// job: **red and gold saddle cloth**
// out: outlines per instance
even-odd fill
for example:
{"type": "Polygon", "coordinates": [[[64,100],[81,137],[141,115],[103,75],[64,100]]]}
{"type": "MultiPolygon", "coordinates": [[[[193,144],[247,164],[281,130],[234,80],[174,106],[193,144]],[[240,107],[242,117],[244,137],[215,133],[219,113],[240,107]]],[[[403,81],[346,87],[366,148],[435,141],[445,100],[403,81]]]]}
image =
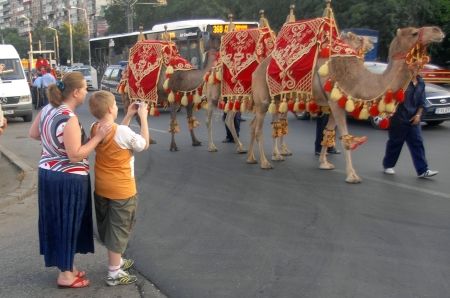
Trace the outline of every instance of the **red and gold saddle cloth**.
{"type": "Polygon", "coordinates": [[[258,29],[251,29],[247,30],[230,32],[224,35],[221,40],[220,55],[222,66],[222,85],[221,90],[223,98],[230,98],[234,96],[249,96],[251,93],[251,80],[252,74],[261,61],[271,54],[274,48],[274,44],[275,40],[273,32],[268,28],[262,28],[258,29]]]}
{"type": "Polygon", "coordinates": [[[322,58],[327,58],[331,53],[331,56],[357,56],[356,52],[338,38],[338,34],[334,20],[327,18],[315,18],[296,22],[286,23],[281,29],[277,37],[275,49],[272,53],[272,58],[267,69],[267,81],[271,97],[279,95],[296,93],[297,96],[306,95],[309,99],[312,95],[312,87],[313,77],[316,61],[319,53],[322,58]],[[329,47],[331,39],[331,49],[329,47]]]}
{"type": "Polygon", "coordinates": [[[130,50],[128,65],[128,88],[129,98],[133,100],[140,100],[157,103],[157,87],[162,65],[166,67],[172,66],[174,70],[192,70],[193,66],[186,60],[180,56],[176,47],[175,43],[166,41],[144,40],[136,43],[130,50]]]}

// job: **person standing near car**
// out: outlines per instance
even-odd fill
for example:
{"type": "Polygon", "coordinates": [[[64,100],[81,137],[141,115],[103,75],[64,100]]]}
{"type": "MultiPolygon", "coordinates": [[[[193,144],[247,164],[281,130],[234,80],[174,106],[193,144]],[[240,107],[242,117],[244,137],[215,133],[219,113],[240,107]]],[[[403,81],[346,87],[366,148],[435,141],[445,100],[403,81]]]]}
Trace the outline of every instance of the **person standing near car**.
{"type": "Polygon", "coordinates": [[[395,174],[394,168],[397,162],[404,143],[406,142],[410,151],[417,174],[419,178],[426,178],[434,176],[439,173],[429,169],[425,154],[425,150],[421,133],[421,128],[420,124],[421,116],[425,102],[425,85],[424,81],[420,75],[418,75],[419,67],[414,64],[412,71],[412,79],[405,92],[405,98],[403,102],[399,104],[394,114],[391,118],[389,130],[389,137],[386,146],[385,155],[383,161],[384,173],[391,175],[395,174]]]}

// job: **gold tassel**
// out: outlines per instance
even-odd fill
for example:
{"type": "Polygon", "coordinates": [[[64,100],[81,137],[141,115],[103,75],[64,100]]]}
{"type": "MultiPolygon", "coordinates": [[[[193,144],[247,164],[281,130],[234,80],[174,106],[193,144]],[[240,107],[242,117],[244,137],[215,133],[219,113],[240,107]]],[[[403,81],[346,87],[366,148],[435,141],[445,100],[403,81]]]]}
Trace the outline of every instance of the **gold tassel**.
{"type": "Polygon", "coordinates": [[[333,101],[337,101],[342,97],[342,93],[337,86],[337,84],[334,85],[336,86],[334,86],[330,95],[330,97],[333,101]]]}
{"type": "Polygon", "coordinates": [[[362,109],[359,115],[359,118],[362,120],[367,120],[369,117],[369,112],[366,104],[364,104],[362,109]]]}
{"type": "Polygon", "coordinates": [[[170,103],[174,103],[175,101],[175,97],[173,91],[171,91],[168,96],[168,102],[170,103]]]}
{"type": "Polygon", "coordinates": [[[384,96],[379,102],[378,105],[378,109],[379,113],[382,113],[386,111],[386,105],[384,100],[384,96]]]}
{"type": "Polygon", "coordinates": [[[173,66],[169,65],[166,69],[165,73],[169,75],[173,74],[174,73],[174,69],[173,66]]]}
{"type": "Polygon", "coordinates": [[[155,109],[154,104],[152,104],[150,110],[149,114],[152,116],[156,115],[155,114],[155,109]]]}
{"type": "Polygon", "coordinates": [[[196,91],[194,95],[193,101],[195,104],[199,104],[201,102],[201,98],[196,91]]]}
{"type": "Polygon", "coordinates": [[[345,110],[350,113],[354,111],[355,107],[355,105],[352,97],[349,96],[345,106],[345,110]]]}
{"type": "Polygon", "coordinates": [[[300,112],[299,105],[300,102],[298,98],[296,98],[296,100],[294,104],[293,111],[296,113],[300,112]]]}
{"type": "Polygon", "coordinates": [[[248,99],[244,98],[241,103],[240,107],[240,111],[241,113],[245,113],[247,108],[247,100],[248,99]]]}
{"type": "Polygon", "coordinates": [[[214,84],[214,80],[215,72],[211,72],[208,79],[208,84],[212,85],[214,84]]]}
{"type": "Polygon", "coordinates": [[[393,113],[395,110],[395,104],[393,100],[392,102],[389,102],[391,103],[385,105],[385,111],[389,113],[393,113]]]}
{"type": "Polygon", "coordinates": [[[328,76],[329,72],[328,61],[327,61],[319,68],[318,72],[320,76],[324,77],[328,76]]]}
{"type": "Polygon", "coordinates": [[[216,70],[215,75],[216,80],[218,81],[222,81],[222,72],[220,70],[216,70]]]}
{"type": "Polygon", "coordinates": [[[283,98],[282,101],[279,106],[279,113],[287,113],[288,109],[288,104],[287,106],[286,98],[283,98]]]}
{"type": "Polygon", "coordinates": [[[205,99],[203,102],[202,100],[201,107],[203,109],[208,110],[208,103],[205,99]]]}
{"type": "Polygon", "coordinates": [[[231,99],[227,99],[229,100],[225,103],[224,110],[224,111],[226,114],[229,110],[229,106],[228,101],[231,99]]]}
{"type": "Polygon", "coordinates": [[[166,90],[169,88],[169,79],[166,79],[163,84],[163,89],[166,90]]]}
{"type": "Polygon", "coordinates": [[[186,106],[188,105],[188,98],[185,92],[184,95],[182,97],[181,101],[181,105],[186,106]]]}
{"type": "Polygon", "coordinates": [[[270,104],[268,108],[268,112],[271,114],[275,114],[276,113],[276,109],[275,100],[272,99],[270,104]]]}

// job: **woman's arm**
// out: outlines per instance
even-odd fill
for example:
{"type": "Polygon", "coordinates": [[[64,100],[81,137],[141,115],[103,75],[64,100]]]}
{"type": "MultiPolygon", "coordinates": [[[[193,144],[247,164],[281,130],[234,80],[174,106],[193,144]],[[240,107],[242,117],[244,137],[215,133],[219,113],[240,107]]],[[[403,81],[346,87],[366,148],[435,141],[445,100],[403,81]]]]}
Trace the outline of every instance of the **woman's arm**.
{"type": "Polygon", "coordinates": [[[40,140],[41,138],[40,136],[39,125],[42,111],[41,110],[35,118],[29,130],[29,137],[34,139],[36,140],[40,140]]]}
{"type": "Polygon", "coordinates": [[[86,144],[82,145],[81,142],[81,130],[76,116],[72,116],[68,121],[64,129],[63,138],[66,152],[71,162],[77,162],[81,161],[88,156],[110,131],[112,126],[110,125],[106,125],[99,126],[96,133],[86,144]]]}

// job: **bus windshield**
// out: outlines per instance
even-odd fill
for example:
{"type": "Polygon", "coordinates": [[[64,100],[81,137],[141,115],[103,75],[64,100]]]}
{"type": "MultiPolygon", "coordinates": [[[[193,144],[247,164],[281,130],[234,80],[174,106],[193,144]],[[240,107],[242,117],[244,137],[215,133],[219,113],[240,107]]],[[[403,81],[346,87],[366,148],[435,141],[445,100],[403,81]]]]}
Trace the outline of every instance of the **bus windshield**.
{"type": "Polygon", "coordinates": [[[3,80],[15,80],[24,79],[24,73],[19,59],[0,59],[0,79],[3,80]]]}

